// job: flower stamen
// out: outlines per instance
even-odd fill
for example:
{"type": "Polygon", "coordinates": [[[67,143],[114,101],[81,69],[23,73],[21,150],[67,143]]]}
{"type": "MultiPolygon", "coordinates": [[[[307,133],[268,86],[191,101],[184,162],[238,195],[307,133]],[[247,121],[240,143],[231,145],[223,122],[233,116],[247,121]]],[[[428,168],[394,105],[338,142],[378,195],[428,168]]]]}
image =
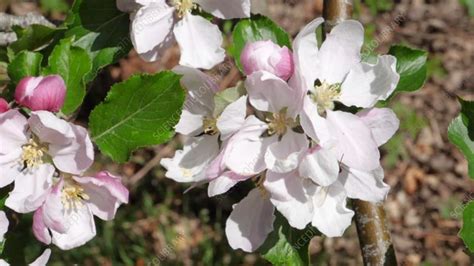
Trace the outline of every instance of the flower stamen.
{"type": "Polygon", "coordinates": [[[317,106],[319,114],[322,115],[324,114],[326,110],[334,110],[335,106],[334,102],[338,100],[340,96],[341,92],[341,83],[330,84],[324,81],[321,85],[315,86],[315,91],[311,94],[311,98],[317,106]]]}
{"type": "Polygon", "coordinates": [[[273,113],[271,118],[267,118],[266,121],[268,124],[268,133],[270,136],[273,135],[283,136],[287,131],[288,127],[292,128],[295,124],[295,123],[293,119],[289,117],[287,117],[287,108],[283,108],[279,113],[273,113]]]}
{"type": "Polygon", "coordinates": [[[219,131],[217,127],[217,119],[212,117],[206,117],[203,119],[203,123],[204,133],[208,135],[215,135],[219,133],[219,131]]]}
{"type": "Polygon", "coordinates": [[[83,200],[87,200],[91,198],[85,193],[85,192],[83,188],[78,184],[73,181],[67,181],[65,184],[64,188],[62,190],[61,200],[63,205],[66,210],[77,210],[83,206],[84,205],[83,200]]]}
{"type": "Polygon", "coordinates": [[[173,2],[172,2],[176,9],[179,18],[183,18],[186,13],[191,11],[195,9],[197,9],[197,4],[192,0],[173,0],[173,2]]]}
{"type": "Polygon", "coordinates": [[[45,162],[43,160],[47,152],[47,146],[43,145],[38,142],[33,138],[31,138],[28,142],[28,144],[23,145],[22,150],[23,151],[20,159],[20,163],[25,166],[29,169],[37,168],[38,167],[45,162]]]}

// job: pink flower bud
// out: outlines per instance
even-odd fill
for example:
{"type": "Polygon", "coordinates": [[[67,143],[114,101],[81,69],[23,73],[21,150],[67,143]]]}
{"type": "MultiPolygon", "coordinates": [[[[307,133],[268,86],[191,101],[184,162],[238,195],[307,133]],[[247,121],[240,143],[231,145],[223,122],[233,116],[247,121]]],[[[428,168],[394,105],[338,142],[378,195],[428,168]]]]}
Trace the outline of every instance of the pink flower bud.
{"type": "Polygon", "coordinates": [[[267,71],[279,77],[284,80],[288,80],[293,75],[294,69],[294,65],[292,53],[287,47],[281,47],[271,41],[258,41],[256,42],[247,44],[244,49],[241,56],[241,61],[245,74],[249,75],[257,71],[267,71]]]}
{"type": "Polygon", "coordinates": [[[40,77],[27,77],[21,80],[16,89],[15,94],[15,99],[17,103],[30,109],[33,111],[39,111],[41,110],[53,112],[58,112],[64,104],[66,92],[66,86],[64,81],[60,75],[51,75],[50,76],[40,77]]]}
{"type": "Polygon", "coordinates": [[[6,112],[10,109],[9,106],[8,102],[5,99],[1,98],[0,99],[0,114],[6,112]]]}

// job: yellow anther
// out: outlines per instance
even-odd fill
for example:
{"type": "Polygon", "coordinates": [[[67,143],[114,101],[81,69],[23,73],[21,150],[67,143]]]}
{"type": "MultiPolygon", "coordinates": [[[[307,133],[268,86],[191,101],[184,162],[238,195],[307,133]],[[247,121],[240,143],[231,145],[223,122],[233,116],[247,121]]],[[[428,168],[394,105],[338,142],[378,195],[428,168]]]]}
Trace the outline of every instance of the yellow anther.
{"type": "Polygon", "coordinates": [[[324,82],[320,85],[315,87],[315,92],[311,96],[313,101],[317,104],[318,111],[322,116],[326,110],[333,110],[335,106],[334,101],[338,100],[340,96],[341,92],[341,83],[331,84],[324,82]]]}
{"type": "Polygon", "coordinates": [[[23,150],[20,163],[30,169],[35,168],[43,164],[43,160],[45,155],[46,155],[47,150],[46,146],[43,145],[39,143],[33,138],[31,138],[28,142],[28,144],[23,145],[22,150],[23,150]]]}
{"type": "Polygon", "coordinates": [[[204,133],[208,135],[214,135],[219,133],[219,131],[217,127],[217,119],[216,119],[212,117],[206,117],[203,119],[203,123],[204,133]]]}
{"type": "Polygon", "coordinates": [[[63,205],[66,210],[77,210],[83,206],[83,200],[87,200],[91,198],[86,194],[84,190],[81,186],[70,179],[66,181],[64,186],[62,190],[61,200],[63,205]]]}
{"type": "Polygon", "coordinates": [[[173,4],[175,7],[177,11],[177,13],[180,18],[184,17],[184,16],[187,12],[191,12],[192,10],[197,8],[197,4],[192,0],[173,0],[173,4]]]}
{"type": "Polygon", "coordinates": [[[266,120],[268,124],[268,133],[269,135],[273,135],[275,134],[279,136],[283,136],[287,131],[288,127],[292,128],[296,124],[292,118],[287,117],[287,108],[283,108],[279,113],[273,113],[271,118],[267,118],[266,120]]]}
{"type": "Polygon", "coordinates": [[[183,168],[181,168],[181,172],[183,177],[190,178],[193,176],[193,173],[191,169],[183,168]]]}

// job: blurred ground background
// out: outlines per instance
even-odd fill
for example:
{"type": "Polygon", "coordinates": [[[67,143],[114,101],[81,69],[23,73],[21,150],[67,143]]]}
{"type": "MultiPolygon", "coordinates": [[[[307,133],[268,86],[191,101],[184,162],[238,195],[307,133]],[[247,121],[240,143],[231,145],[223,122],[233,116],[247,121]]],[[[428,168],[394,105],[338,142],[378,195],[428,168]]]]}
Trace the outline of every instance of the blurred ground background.
{"type": "MultiPolygon", "coordinates": [[[[402,122],[400,130],[393,140],[383,147],[383,161],[386,171],[386,182],[393,187],[385,205],[390,219],[392,235],[400,265],[473,265],[462,242],[457,236],[461,225],[460,218],[465,202],[474,199],[474,183],[467,178],[467,163],[459,152],[447,140],[447,127],[460,108],[453,94],[474,101],[474,2],[470,0],[416,0],[412,1],[370,0],[355,0],[355,15],[366,27],[366,51],[387,52],[391,44],[402,43],[429,51],[429,80],[420,92],[395,97],[390,105],[397,113],[402,122]]],[[[180,145],[178,138],[170,144],[136,152],[130,163],[118,166],[106,158],[99,157],[95,166],[98,170],[104,168],[123,175],[125,182],[131,191],[131,204],[120,208],[116,220],[106,223],[97,221],[98,233],[96,238],[83,247],[67,252],[53,250],[52,265],[154,265],[252,265],[267,265],[258,256],[230,250],[222,230],[232,205],[245,195],[247,187],[234,188],[229,195],[208,199],[205,187],[183,194],[188,187],[164,178],[164,171],[159,165],[159,158],[171,156],[180,145]]],[[[85,123],[91,108],[104,98],[111,85],[124,79],[135,73],[156,71],[172,68],[179,61],[178,49],[174,46],[158,63],[145,63],[132,51],[129,57],[103,71],[94,83],[79,117],[79,123],[85,123]]],[[[302,26],[321,14],[322,0],[255,0],[255,10],[269,16],[294,36],[302,26]]],[[[362,265],[361,257],[355,228],[353,225],[342,238],[315,237],[310,245],[314,263],[318,265],[362,265]]],[[[15,14],[24,14],[31,11],[42,12],[52,21],[62,21],[71,4],[63,0],[17,1],[0,0],[0,10],[15,14]]],[[[229,87],[240,78],[237,69],[227,69],[210,73],[221,76],[221,88],[229,87]]]]}

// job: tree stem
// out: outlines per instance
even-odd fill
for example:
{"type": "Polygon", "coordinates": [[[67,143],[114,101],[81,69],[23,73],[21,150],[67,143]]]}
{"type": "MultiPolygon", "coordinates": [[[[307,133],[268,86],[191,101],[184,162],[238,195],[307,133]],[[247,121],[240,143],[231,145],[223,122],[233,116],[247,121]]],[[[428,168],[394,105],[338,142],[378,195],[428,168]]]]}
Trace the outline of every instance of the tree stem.
{"type": "MultiPolygon", "coordinates": [[[[397,265],[394,247],[392,243],[386,214],[382,203],[372,203],[359,200],[353,200],[352,203],[355,214],[355,218],[361,251],[365,265],[389,265],[387,266],[397,265]]],[[[323,13],[325,19],[324,30],[324,35],[329,32],[334,26],[343,21],[352,17],[353,5],[352,0],[324,0],[323,13]]]]}

